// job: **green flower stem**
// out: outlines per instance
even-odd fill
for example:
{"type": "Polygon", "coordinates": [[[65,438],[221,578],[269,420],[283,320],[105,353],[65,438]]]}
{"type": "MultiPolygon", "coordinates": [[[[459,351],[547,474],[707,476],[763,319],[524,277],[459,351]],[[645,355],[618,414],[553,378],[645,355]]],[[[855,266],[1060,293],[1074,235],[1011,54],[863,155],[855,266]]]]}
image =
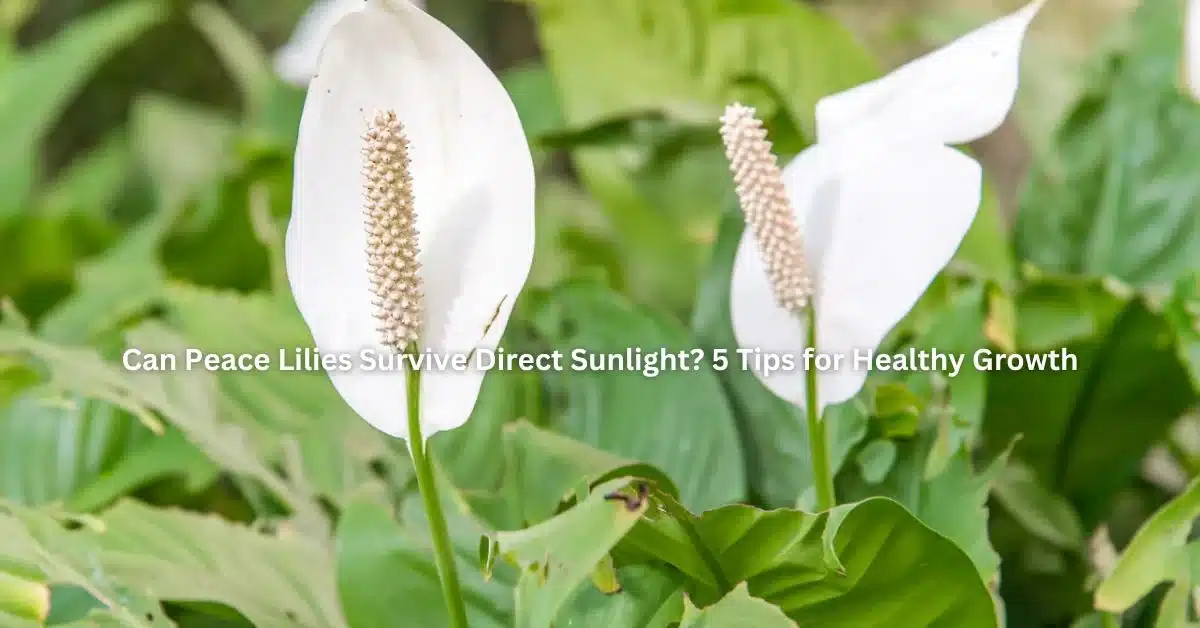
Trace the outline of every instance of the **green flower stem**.
{"type": "Polygon", "coordinates": [[[805,371],[806,397],[806,409],[810,456],[819,511],[829,510],[836,505],[836,500],[828,450],[828,437],[825,423],[820,420],[818,408],[817,372],[815,368],[816,358],[816,340],[817,330],[815,309],[809,306],[807,318],[807,347],[812,349],[813,360],[805,371]]]}
{"type": "Polygon", "coordinates": [[[408,445],[429,524],[435,552],[436,564],[445,601],[450,618],[450,628],[469,628],[447,526],[437,491],[431,460],[427,455],[420,425],[420,372],[409,368],[406,372],[408,431],[408,445]]]}

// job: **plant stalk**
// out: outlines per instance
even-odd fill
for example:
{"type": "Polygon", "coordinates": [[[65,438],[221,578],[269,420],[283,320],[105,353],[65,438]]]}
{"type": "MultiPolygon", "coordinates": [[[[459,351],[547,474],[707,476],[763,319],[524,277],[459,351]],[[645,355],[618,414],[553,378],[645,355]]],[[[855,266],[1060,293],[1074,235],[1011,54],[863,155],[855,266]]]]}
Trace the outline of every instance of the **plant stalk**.
{"type": "Polygon", "coordinates": [[[810,305],[807,317],[807,348],[811,348],[812,360],[805,370],[806,400],[805,406],[809,441],[809,449],[814,483],[819,511],[825,511],[833,508],[836,504],[836,500],[828,450],[828,437],[825,423],[819,418],[816,362],[817,352],[816,344],[817,330],[815,309],[810,305]]]}
{"type": "Polygon", "coordinates": [[[407,368],[406,374],[408,433],[408,445],[430,528],[434,548],[437,569],[445,602],[450,619],[450,628],[468,628],[468,624],[452,547],[436,486],[432,463],[425,450],[425,444],[420,425],[420,372],[412,368],[407,368]]]}

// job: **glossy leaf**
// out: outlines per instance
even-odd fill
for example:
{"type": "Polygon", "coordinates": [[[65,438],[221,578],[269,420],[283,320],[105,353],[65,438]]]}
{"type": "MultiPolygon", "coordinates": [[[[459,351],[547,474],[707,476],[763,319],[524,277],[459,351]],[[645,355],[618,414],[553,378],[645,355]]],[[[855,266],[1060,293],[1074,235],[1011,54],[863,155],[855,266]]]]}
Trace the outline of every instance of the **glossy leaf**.
{"type": "Polygon", "coordinates": [[[619,296],[601,288],[578,282],[554,291],[551,300],[536,314],[538,330],[562,355],[563,372],[555,373],[554,385],[567,396],[562,432],[600,449],[656,466],[674,481],[684,505],[701,511],[739,498],[744,494],[745,476],[734,421],[716,376],[700,362],[680,363],[680,352],[692,361],[700,352],[692,349],[690,335],[678,323],[628,303],[619,296]],[[621,363],[599,365],[606,370],[593,370],[591,359],[608,360],[607,355],[617,355],[621,363]],[[663,351],[674,353],[675,364],[646,362],[645,354],[658,361],[663,351]],[[683,370],[690,364],[695,370],[683,370]]]}
{"type": "Polygon", "coordinates": [[[1035,169],[1022,205],[1017,231],[1019,256],[1050,272],[1116,277],[1137,286],[1169,285],[1177,274],[1200,265],[1200,184],[1192,175],[1200,163],[1200,105],[1176,88],[1183,43],[1183,2],[1142,2],[1133,20],[1134,40],[1129,50],[1109,63],[1110,73],[1080,102],[1059,133],[1056,154],[1061,154],[1062,169],[1047,164],[1035,169]]]}

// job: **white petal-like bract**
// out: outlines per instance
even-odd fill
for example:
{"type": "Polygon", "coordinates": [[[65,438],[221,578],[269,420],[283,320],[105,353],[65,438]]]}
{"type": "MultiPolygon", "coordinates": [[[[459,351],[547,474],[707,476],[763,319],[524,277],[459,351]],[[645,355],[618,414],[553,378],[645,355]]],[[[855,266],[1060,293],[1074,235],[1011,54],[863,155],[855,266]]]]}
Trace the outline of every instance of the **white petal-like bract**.
{"type": "MultiPolygon", "coordinates": [[[[420,349],[442,356],[466,356],[496,347],[531,267],[534,235],[534,169],[527,141],[510,96],[482,60],[451,30],[406,0],[368,0],[362,9],[348,14],[331,29],[305,103],[296,155],[293,211],[287,234],[287,270],[295,300],[320,352],[355,356],[355,369],[328,371],[335,387],[359,415],[381,431],[401,438],[406,435],[405,375],[402,370],[367,371],[357,357],[365,350],[382,356],[391,352],[381,344],[368,275],[364,218],[362,136],[374,111],[394,110],[407,136],[425,302],[420,349]]],[[[432,366],[421,373],[421,421],[424,437],[463,425],[475,405],[484,372],[432,366]]]]}
{"type": "Polygon", "coordinates": [[[752,234],[745,232],[735,257],[731,289],[733,332],[741,348],[794,357],[795,368],[766,373],[756,367],[756,374],[773,393],[799,406],[806,406],[805,370],[817,367],[818,409],[852,398],[862,387],[870,368],[870,357],[894,326],[901,321],[953,256],[977,215],[982,193],[982,169],[974,159],[949,146],[985,136],[1001,124],[1013,105],[1018,82],[1020,54],[1025,31],[1045,0],[1036,0],[1021,10],[993,22],[876,80],[824,99],[817,106],[818,142],[796,157],[783,171],[784,183],[804,241],[805,255],[815,283],[816,353],[828,361],[806,358],[807,324],[778,305],[752,234]]]}
{"type": "Polygon", "coordinates": [[[856,137],[869,142],[881,134],[917,142],[933,142],[953,145],[969,142],[991,133],[1003,122],[1012,106],[1018,82],[1020,53],[1025,32],[1046,0],[1035,0],[1019,11],[994,21],[957,39],[943,47],[898,68],[886,76],[820,100],[816,108],[817,131],[820,142],[836,141],[856,137]]]}
{"type": "Polygon", "coordinates": [[[289,41],[276,52],[274,62],[276,73],[284,80],[300,87],[305,87],[315,74],[322,46],[333,26],[346,14],[363,8],[365,0],[317,0],[295,27],[289,41]]]}

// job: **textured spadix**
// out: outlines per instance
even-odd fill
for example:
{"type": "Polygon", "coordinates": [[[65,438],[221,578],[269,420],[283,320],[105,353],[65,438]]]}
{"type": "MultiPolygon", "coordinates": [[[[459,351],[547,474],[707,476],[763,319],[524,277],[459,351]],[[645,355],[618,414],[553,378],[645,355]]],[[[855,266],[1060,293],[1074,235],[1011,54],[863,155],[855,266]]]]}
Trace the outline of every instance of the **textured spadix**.
{"type": "MultiPolygon", "coordinates": [[[[320,351],[353,356],[357,367],[363,350],[372,355],[391,355],[399,344],[416,339],[421,350],[448,357],[496,347],[532,263],[534,226],[534,175],[531,155],[513,103],[495,75],[451,30],[405,0],[369,0],[332,27],[306,99],[297,148],[292,215],[287,234],[287,271],[295,299],[320,351]],[[372,165],[373,158],[391,162],[372,165]]],[[[405,376],[401,370],[371,372],[358,368],[328,372],[335,387],[359,415],[382,431],[398,437],[406,436],[405,376]]],[[[463,425],[474,407],[484,372],[431,368],[421,373],[421,423],[424,436],[463,425]]]]}
{"type": "MultiPolygon", "coordinates": [[[[889,331],[904,317],[955,252],[974,219],[981,199],[982,176],[977,161],[946,145],[969,141],[992,132],[1003,120],[1014,102],[1023,34],[1044,0],[1038,0],[1017,12],[985,26],[877,80],[821,100],[817,106],[818,142],[800,154],[784,169],[783,178],[814,287],[812,301],[817,313],[817,351],[841,362],[818,374],[819,408],[851,398],[861,389],[869,370],[854,358],[876,349],[889,331]]],[[[798,369],[757,376],[777,395],[801,406],[806,405],[803,353],[807,343],[803,319],[779,304],[768,267],[749,228],[740,242],[732,277],[731,298],[734,333],[741,347],[795,356],[798,369]]]]}
{"type": "Polygon", "coordinates": [[[802,247],[802,236],[794,220],[780,170],[761,122],[754,117],[754,110],[738,103],[727,108],[722,120],[721,134],[730,163],[736,190],[748,227],[755,238],[770,282],[779,305],[793,314],[802,314],[812,292],[812,284],[802,247]]]}

